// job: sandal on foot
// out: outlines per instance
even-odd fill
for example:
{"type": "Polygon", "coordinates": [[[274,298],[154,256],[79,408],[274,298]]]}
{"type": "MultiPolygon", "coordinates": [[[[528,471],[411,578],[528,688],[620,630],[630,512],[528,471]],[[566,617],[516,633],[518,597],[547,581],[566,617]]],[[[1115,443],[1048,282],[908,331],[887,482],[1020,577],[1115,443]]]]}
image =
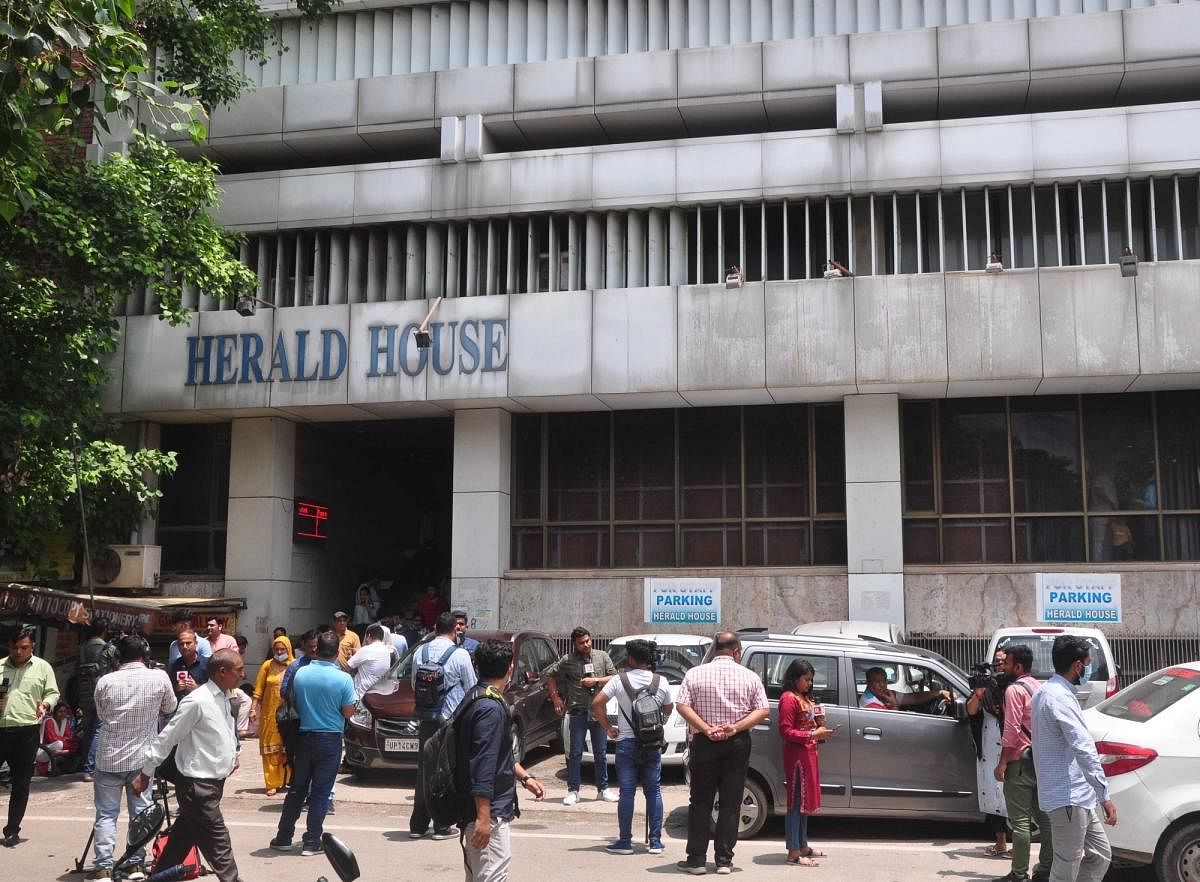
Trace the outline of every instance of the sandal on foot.
{"type": "Polygon", "coordinates": [[[794,859],[787,859],[787,863],[793,865],[807,867],[818,867],[819,865],[812,857],[801,856],[794,859]]]}
{"type": "Polygon", "coordinates": [[[1006,858],[1011,857],[1011,849],[1002,849],[994,844],[984,849],[986,855],[990,857],[1001,858],[1006,858]]]}
{"type": "Polygon", "coordinates": [[[272,797],[277,794],[277,790],[273,788],[267,789],[265,795],[268,797],[272,797]]]}
{"type": "Polygon", "coordinates": [[[802,852],[802,857],[809,858],[823,858],[827,857],[827,854],[823,852],[810,847],[802,852]]]}

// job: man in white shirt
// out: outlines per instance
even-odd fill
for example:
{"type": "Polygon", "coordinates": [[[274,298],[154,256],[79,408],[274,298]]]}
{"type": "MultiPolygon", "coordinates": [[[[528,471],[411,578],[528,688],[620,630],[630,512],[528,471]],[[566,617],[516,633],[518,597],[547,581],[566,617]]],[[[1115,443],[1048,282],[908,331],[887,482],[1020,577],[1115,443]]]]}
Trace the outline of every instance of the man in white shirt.
{"type": "MultiPolygon", "coordinates": [[[[96,811],[94,830],[94,867],[87,880],[111,879],[117,822],[123,793],[128,801],[130,818],[151,805],[150,793],[136,793],[131,785],[142,765],[148,746],[156,734],[159,714],[169,714],[176,709],[176,701],[172,685],[165,671],[146,667],[144,660],[147,646],[138,636],[123,636],[117,642],[120,664],[118,670],[100,678],[95,689],[95,698],[98,727],[94,780],[94,800],[96,811]]],[[[132,856],[132,871],[143,870],[144,849],[132,856]]]]}
{"type": "Polygon", "coordinates": [[[641,784],[645,797],[649,836],[648,849],[650,854],[661,854],[663,847],[662,838],[663,808],[661,794],[661,751],[640,749],[633,729],[633,696],[643,689],[652,690],[662,708],[662,718],[665,724],[672,710],[671,698],[666,679],[651,671],[657,648],[653,642],[641,638],[626,642],[628,670],[609,680],[592,701],[591,714],[598,720],[607,721],[606,704],[614,696],[618,705],[618,725],[606,725],[608,737],[615,739],[616,769],[619,786],[618,815],[619,838],[606,848],[610,854],[633,855],[632,824],[637,786],[641,784]]]}
{"type": "Polygon", "coordinates": [[[360,700],[365,693],[387,673],[391,666],[393,658],[393,647],[385,638],[382,626],[378,624],[371,624],[365,631],[366,642],[347,662],[353,675],[355,699],[360,700]]]}
{"type": "Polygon", "coordinates": [[[244,679],[244,661],[235,650],[220,650],[208,661],[209,681],[191,692],[180,702],[176,713],[148,748],[140,774],[131,782],[135,792],[145,791],[156,769],[177,745],[176,765],[179,773],[175,788],[180,813],[158,862],[165,868],[181,863],[193,846],[197,847],[220,882],[240,882],[229,833],[220,809],[225,780],[237,767],[238,744],[229,694],[244,679]]]}

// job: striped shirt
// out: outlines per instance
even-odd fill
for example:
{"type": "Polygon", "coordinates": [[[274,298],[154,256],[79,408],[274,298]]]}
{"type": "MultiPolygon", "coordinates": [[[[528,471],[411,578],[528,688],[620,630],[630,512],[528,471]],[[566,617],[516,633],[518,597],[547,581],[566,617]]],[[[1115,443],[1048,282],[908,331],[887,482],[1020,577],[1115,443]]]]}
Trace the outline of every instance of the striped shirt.
{"type": "Polygon", "coordinates": [[[735,723],[754,711],[769,707],[764,687],[759,677],[727,655],[717,655],[710,662],[692,668],[686,673],[676,699],[676,705],[690,706],[709,727],[735,723]]]}
{"type": "Polygon", "coordinates": [[[1034,694],[1032,704],[1033,746],[1039,805],[1046,813],[1069,805],[1094,809],[1099,801],[1109,800],[1108,784],[1092,739],[1082,716],[1073,686],[1061,675],[1055,674],[1034,694]]]}
{"type": "Polygon", "coordinates": [[[141,661],[132,661],[122,665],[119,669],[100,678],[95,689],[96,711],[100,726],[96,760],[96,770],[114,773],[127,773],[141,768],[149,744],[158,732],[158,715],[174,712],[177,703],[171,683],[165,671],[147,668],[141,661]]]}

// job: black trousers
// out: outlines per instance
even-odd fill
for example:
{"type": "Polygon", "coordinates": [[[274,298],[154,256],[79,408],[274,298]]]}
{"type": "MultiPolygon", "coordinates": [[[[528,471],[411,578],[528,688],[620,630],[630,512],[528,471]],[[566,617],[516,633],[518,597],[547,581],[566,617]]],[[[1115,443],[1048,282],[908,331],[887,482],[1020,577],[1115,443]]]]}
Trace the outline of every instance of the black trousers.
{"type": "Polygon", "coordinates": [[[188,778],[180,774],[176,784],[176,796],[179,806],[179,814],[158,862],[159,870],[177,865],[183,861],[192,847],[196,846],[220,882],[241,882],[233,854],[229,832],[222,815],[220,805],[225,781],[188,778]]]}
{"type": "Polygon", "coordinates": [[[0,764],[8,762],[11,779],[11,789],[8,810],[7,823],[3,830],[5,836],[18,834],[26,811],[36,755],[39,745],[39,725],[0,728],[0,764]]]}
{"type": "Polygon", "coordinates": [[[743,732],[725,741],[711,741],[699,733],[693,737],[690,748],[689,767],[691,781],[688,823],[687,858],[690,863],[701,864],[706,861],[714,799],[719,796],[720,806],[713,842],[715,862],[719,865],[732,863],[734,847],[737,840],[740,812],[751,746],[750,734],[743,732]]]}
{"type": "MultiPolygon", "coordinates": [[[[427,809],[419,763],[414,790],[414,802],[409,824],[409,830],[413,833],[424,833],[430,827],[431,819],[427,809]]],[[[420,756],[428,739],[441,727],[441,721],[420,721],[418,725],[418,732],[420,751],[420,756]]]]}

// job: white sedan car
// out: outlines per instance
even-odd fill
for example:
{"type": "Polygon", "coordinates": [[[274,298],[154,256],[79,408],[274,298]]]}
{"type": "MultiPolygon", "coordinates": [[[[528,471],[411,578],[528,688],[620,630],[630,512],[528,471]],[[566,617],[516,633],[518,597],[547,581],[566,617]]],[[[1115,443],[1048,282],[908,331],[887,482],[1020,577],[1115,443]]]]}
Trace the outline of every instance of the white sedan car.
{"type": "MultiPolygon", "coordinates": [[[[685,672],[700,663],[705,656],[712,642],[712,637],[674,634],[640,634],[615,638],[610,642],[607,652],[618,670],[624,669],[626,656],[624,646],[629,640],[642,639],[654,641],[658,648],[657,673],[666,678],[673,703],[685,672]]],[[[665,746],[662,757],[662,766],[683,766],[686,761],[686,724],[674,708],[665,727],[665,746]]],[[[618,707],[615,698],[608,701],[607,716],[612,725],[617,725],[618,707]]],[[[562,742],[569,753],[570,736],[568,719],[564,717],[562,727],[562,742]]],[[[586,742],[582,760],[586,762],[594,762],[589,738],[586,742]]],[[[614,742],[610,739],[608,743],[607,763],[615,763],[614,742]]]]}
{"type": "Polygon", "coordinates": [[[1106,828],[1116,859],[1153,865],[1160,882],[1195,882],[1200,879],[1200,661],[1168,667],[1143,678],[1084,713],[1107,776],[1118,817],[1117,826],[1106,828]]]}

